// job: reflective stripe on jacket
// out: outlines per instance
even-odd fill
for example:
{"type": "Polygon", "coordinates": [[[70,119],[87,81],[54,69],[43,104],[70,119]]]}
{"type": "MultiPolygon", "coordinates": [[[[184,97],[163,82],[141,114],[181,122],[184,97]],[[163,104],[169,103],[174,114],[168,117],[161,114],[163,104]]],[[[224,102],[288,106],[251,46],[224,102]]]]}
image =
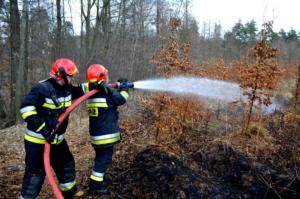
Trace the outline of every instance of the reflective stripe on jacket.
{"type": "MultiPolygon", "coordinates": [[[[27,130],[24,135],[24,138],[29,141],[39,144],[43,144],[46,142],[41,134],[42,130],[46,127],[51,129],[55,129],[57,124],[59,115],[68,107],[72,105],[72,100],[77,98],[83,95],[84,93],[81,86],[76,87],[74,86],[61,86],[57,84],[55,79],[51,78],[40,82],[34,86],[31,90],[25,97],[21,105],[20,112],[22,118],[26,121],[27,125],[27,130]]],[[[63,135],[66,130],[68,122],[68,116],[62,123],[55,133],[59,134],[57,136],[56,142],[59,143],[63,140],[63,135]]]]}
{"type": "MultiPolygon", "coordinates": [[[[45,138],[40,134],[38,133],[36,133],[27,129],[24,134],[24,138],[25,140],[39,144],[45,144],[46,142],[45,138]]],[[[54,140],[51,144],[59,144],[63,141],[64,137],[64,134],[58,135],[56,133],[56,136],[54,140]]]]}
{"type": "Polygon", "coordinates": [[[118,112],[117,108],[125,103],[129,96],[127,92],[123,91],[119,92],[113,89],[111,95],[107,95],[102,93],[97,93],[87,100],[87,108],[89,115],[89,126],[91,142],[92,145],[98,147],[103,147],[113,145],[117,143],[121,140],[121,136],[118,124],[118,112]]]}

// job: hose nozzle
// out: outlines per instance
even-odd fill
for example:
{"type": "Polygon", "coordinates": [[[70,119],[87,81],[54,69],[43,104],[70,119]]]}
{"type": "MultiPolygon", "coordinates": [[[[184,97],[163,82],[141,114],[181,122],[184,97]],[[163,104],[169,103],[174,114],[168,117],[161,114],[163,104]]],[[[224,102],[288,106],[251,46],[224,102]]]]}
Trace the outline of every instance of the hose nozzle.
{"type": "Polygon", "coordinates": [[[134,88],[134,83],[132,82],[127,82],[127,87],[130,88],[134,88]]]}
{"type": "Polygon", "coordinates": [[[132,82],[117,82],[113,83],[109,83],[110,86],[114,88],[120,88],[125,87],[130,88],[134,88],[134,83],[132,82]]]}

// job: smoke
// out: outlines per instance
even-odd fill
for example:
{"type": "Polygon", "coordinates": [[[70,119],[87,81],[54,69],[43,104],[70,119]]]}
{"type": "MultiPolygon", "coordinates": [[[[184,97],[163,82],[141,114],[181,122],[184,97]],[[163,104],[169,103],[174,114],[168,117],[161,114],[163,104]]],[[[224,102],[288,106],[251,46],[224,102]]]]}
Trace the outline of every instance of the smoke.
{"type": "Polygon", "coordinates": [[[263,106],[261,112],[264,115],[268,115],[274,113],[276,111],[281,111],[285,109],[286,104],[285,102],[275,98],[271,98],[272,100],[272,104],[271,104],[267,106],[263,106]]]}

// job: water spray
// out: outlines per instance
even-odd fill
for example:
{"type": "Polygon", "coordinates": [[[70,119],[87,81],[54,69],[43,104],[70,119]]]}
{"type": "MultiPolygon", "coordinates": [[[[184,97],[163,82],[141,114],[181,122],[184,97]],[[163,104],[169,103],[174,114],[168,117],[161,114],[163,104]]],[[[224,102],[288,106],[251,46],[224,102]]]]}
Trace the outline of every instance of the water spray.
{"type": "MultiPolygon", "coordinates": [[[[211,99],[219,101],[230,102],[238,102],[236,101],[246,102],[247,98],[243,94],[244,89],[241,88],[239,84],[225,81],[206,78],[192,77],[187,77],[177,76],[179,77],[163,78],[144,80],[133,82],[119,82],[109,83],[110,86],[114,88],[119,88],[124,87],[145,90],[153,91],[158,92],[168,92],[173,93],[179,95],[193,95],[205,98],[209,100],[211,99]]],[[[262,106],[261,113],[267,115],[273,113],[274,111],[283,109],[284,105],[276,100],[275,98],[271,98],[273,103],[267,106],[262,106]]]]}
{"type": "MultiPolygon", "coordinates": [[[[231,82],[225,81],[206,78],[192,77],[186,77],[178,76],[180,77],[162,78],[149,80],[145,80],[133,82],[131,88],[138,89],[160,92],[168,92],[173,93],[179,95],[193,95],[205,98],[209,100],[212,99],[219,101],[230,102],[234,102],[239,101],[244,102],[248,100],[243,94],[244,89],[241,88],[239,84],[231,82]]],[[[263,106],[261,112],[261,113],[266,115],[270,114],[279,109],[283,109],[283,104],[278,102],[276,99],[272,98],[273,103],[268,106],[263,106]]]]}
{"type": "Polygon", "coordinates": [[[235,101],[240,99],[241,95],[241,89],[239,84],[224,81],[205,78],[189,77],[173,77],[171,78],[165,78],[149,80],[146,80],[134,82],[134,88],[139,89],[157,91],[169,92],[181,95],[186,95],[186,94],[199,96],[216,99],[226,101],[235,101]]]}

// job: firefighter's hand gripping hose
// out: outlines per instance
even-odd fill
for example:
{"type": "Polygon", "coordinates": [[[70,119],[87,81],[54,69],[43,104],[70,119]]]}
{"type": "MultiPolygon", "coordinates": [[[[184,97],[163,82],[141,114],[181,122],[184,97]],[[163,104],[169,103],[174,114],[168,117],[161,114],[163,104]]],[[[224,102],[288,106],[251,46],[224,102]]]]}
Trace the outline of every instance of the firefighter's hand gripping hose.
{"type": "MultiPolygon", "coordinates": [[[[57,199],[62,199],[64,198],[55,180],[51,169],[50,162],[50,149],[51,145],[50,144],[46,142],[44,148],[44,165],[46,173],[46,175],[50,184],[57,199]]],[[[87,99],[99,91],[95,89],[87,93],[76,100],[71,106],[67,108],[65,112],[60,115],[58,119],[58,123],[56,127],[56,129],[58,129],[60,125],[64,120],[79,104],[87,99]]],[[[115,83],[110,83],[109,85],[114,88],[118,88],[119,84],[118,85],[119,82],[115,83]]],[[[129,82],[127,83],[129,88],[133,88],[134,86],[135,85],[131,82],[129,82]]]]}

